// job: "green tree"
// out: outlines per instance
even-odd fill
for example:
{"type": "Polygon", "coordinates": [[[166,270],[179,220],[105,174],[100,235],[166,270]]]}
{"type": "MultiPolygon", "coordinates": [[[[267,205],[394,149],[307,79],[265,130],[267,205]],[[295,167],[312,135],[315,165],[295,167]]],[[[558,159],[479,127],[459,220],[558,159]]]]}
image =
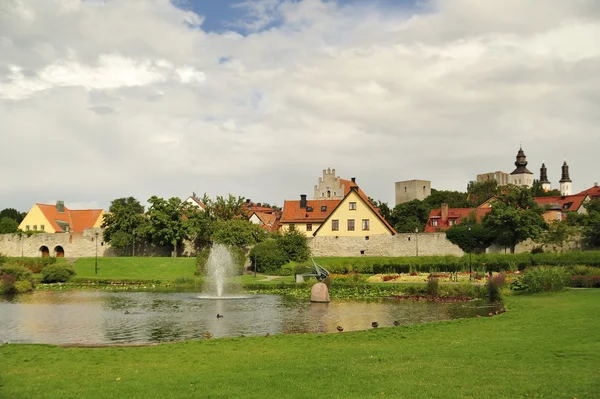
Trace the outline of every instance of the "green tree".
{"type": "Polygon", "coordinates": [[[184,217],[185,206],[180,198],[174,197],[167,200],[153,195],[148,201],[151,205],[147,212],[148,220],[147,231],[152,241],[158,245],[173,245],[172,257],[176,257],[178,247],[183,241],[189,237],[189,226],[188,219],[184,217]]]}
{"type": "Polygon", "coordinates": [[[559,246],[562,252],[564,248],[565,243],[569,241],[576,233],[576,228],[572,226],[565,222],[558,220],[554,220],[548,224],[548,228],[542,236],[542,242],[546,245],[555,245],[559,246]]]}
{"type": "Polygon", "coordinates": [[[484,226],[494,232],[497,244],[508,246],[513,254],[516,246],[519,243],[530,238],[536,240],[540,237],[547,226],[543,218],[544,209],[539,206],[534,200],[529,189],[525,187],[518,187],[510,185],[503,188],[503,193],[497,196],[492,204],[491,211],[484,217],[483,222],[484,226]]]}
{"type": "Polygon", "coordinates": [[[277,244],[280,249],[285,255],[287,261],[304,262],[310,257],[310,249],[308,245],[308,240],[305,234],[304,234],[292,226],[277,240],[277,244]]]}
{"type": "Polygon", "coordinates": [[[390,214],[392,214],[391,219],[395,222],[394,225],[395,230],[400,233],[409,233],[413,232],[417,229],[422,232],[428,220],[431,209],[425,201],[417,200],[413,200],[408,202],[396,205],[390,214]]]}
{"type": "Polygon", "coordinates": [[[466,253],[483,253],[495,240],[495,233],[480,223],[476,223],[476,216],[470,217],[458,224],[453,226],[446,231],[446,236],[449,241],[458,246],[466,253]]]}
{"type": "Polygon", "coordinates": [[[8,217],[3,217],[1,218],[0,219],[0,234],[5,234],[14,233],[18,231],[18,227],[19,225],[17,221],[12,218],[8,217]]]}
{"type": "Polygon", "coordinates": [[[205,193],[201,201],[205,204],[205,211],[209,218],[213,220],[231,220],[235,218],[243,218],[247,219],[249,216],[243,207],[244,201],[244,197],[236,197],[230,194],[225,198],[221,196],[217,196],[215,200],[211,200],[205,193]]]}
{"type": "Polygon", "coordinates": [[[213,221],[205,211],[197,207],[187,207],[184,212],[184,216],[187,220],[188,230],[188,239],[194,242],[195,248],[204,248],[212,244],[212,236],[215,222],[213,221]]]}
{"type": "Polygon", "coordinates": [[[133,245],[135,241],[145,240],[147,220],[144,214],[144,208],[136,198],[132,197],[119,198],[112,201],[108,212],[104,217],[102,226],[104,229],[104,240],[116,248],[124,248],[128,246],[133,245]]]}
{"type": "Polygon", "coordinates": [[[250,251],[249,256],[251,263],[251,270],[255,270],[260,273],[276,273],[280,267],[288,261],[285,253],[283,252],[278,244],[277,240],[268,240],[254,246],[250,251]]]}
{"type": "Polygon", "coordinates": [[[13,208],[6,208],[1,211],[0,212],[0,219],[2,219],[6,217],[15,220],[17,223],[17,225],[21,223],[27,214],[24,212],[20,212],[13,208]]]}
{"type": "Polygon", "coordinates": [[[212,238],[214,242],[220,243],[241,248],[254,245],[267,239],[269,233],[265,229],[245,219],[234,219],[230,220],[220,220],[214,223],[212,238]]]}
{"type": "Polygon", "coordinates": [[[470,207],[470,203],[467,199],[467,193],[456,191],[452,191],[431,189],[431,195],[424,199],[423,203],[430,209],[428,210],[440,208],[443,203],[448,204],[449,208],[465,208],[470,207]]]}
{"type": "Polygon", "coordinates": [[[585,215],[574,212],[569,212],[567,215],[567,220],[570,226],[578,226],[581,230],[583,239],[587,246],[594,248],[600,248],[600,199],[595,199],[584,204],[586,211],[585,215]]]}
{"type": "Polygon", "coordinates": [[[471,207],[477,207],[486,201],[498,194],[498,186],[496,180],[490,180],[483,182],[476,182],[472,181],[468,184],[467,189],[467,195],[469,203],[471,207]]]}
{"type": "Polygon", "coordinates": [[[561,194],[560,190],[556,189],[545,191],[540,181],[536,179],[534,179],[532,186],[530,189],[531,193],[533,197],[555,196],[560,196],[561,194]]]}

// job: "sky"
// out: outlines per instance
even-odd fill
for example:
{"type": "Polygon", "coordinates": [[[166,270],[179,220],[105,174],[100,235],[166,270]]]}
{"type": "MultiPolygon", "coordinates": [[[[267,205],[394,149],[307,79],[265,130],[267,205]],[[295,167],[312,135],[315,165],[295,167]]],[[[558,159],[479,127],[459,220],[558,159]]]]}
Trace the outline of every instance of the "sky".
{"type": "Polygon", "coordinates": [[[53,203],[63,199],[69,208],[108,208],[112,199],[133,196],[143,203],[151,196],[186,198],[194,192],[211,196],[232,194],[281,206],[284,200],[311,193],[323,170],[331,166],[341,178],[356,177],[357,184],[371,197],[394,204],[394,182],[415,179],[432,180],[432,188],[464,191],[477,174],[499,170],[511,173],[520,144],[527,155],[530,170],[538,177],[540,164],[545,161],[553,188],[557,188],[563,159],[569,163],[574,193],[591,187],[600,177],[600,3],[596,0],[384,0],[376,1],[358,0],[228,0],[2,0],[0,8],[0,209],[12,207],[25,212],[35,203],[53,203]]]}

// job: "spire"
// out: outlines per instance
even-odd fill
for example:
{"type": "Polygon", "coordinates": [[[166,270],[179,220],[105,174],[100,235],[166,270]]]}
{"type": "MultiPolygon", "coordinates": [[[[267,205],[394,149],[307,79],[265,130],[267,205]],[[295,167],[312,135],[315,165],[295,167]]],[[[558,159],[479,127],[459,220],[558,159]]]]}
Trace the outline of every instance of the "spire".
{"type": "Polygon", "coordinates": [[[515,164],[516,168],[511,174],[511,175],[518,174],[533,174],[533,173],[529,171],[526,167],[528,163],[526,159],[526,156],[523,150],[521,145],[520,148],[516,157],[516,160],[514,164],[515,164]]]}
{"type": "Polygon", "coordinates": [[[567,164],[566,160],[565,160],[562,166],[562,174],[561,178],[560,183],[571,182],[573,182],[572,181],[569,176],[569,167],[567,164]]]}
{"type": "Polygon", "coordinates": [[[540,169],[540,181],[542,184],[545,183],[550,183],[547,176],[547,169],[544,162],[542,165],[540,169]]]}

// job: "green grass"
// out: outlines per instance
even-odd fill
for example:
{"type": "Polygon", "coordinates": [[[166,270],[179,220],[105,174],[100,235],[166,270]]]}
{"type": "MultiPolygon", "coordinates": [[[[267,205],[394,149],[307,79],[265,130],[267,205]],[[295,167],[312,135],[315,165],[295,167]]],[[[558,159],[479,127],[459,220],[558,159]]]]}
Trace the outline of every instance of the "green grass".
{"type": "Polygon", "coordinates": [[[195,263],[196,259],[192,257],[182,257],[178,258],[162,257],[103,257],[98,259],[98,275],[95,274],[95,258],[81,258],[75,261],[73,265],[77,278],[124,280],[153,280],[172,281],[179,277],[193,277],[196,267],[195,263]]]}
{"type": "Polygon", "coordinates": [[[279,335],[268,338],[261,337],[205,340],[138,348],[63,348],[39,345],[5,345],[0,347],[0,397],[5,398],[211,398],[305,398],[309,397],[352,398],[386,397],[401,398],[597,398],[600,391],[600,290],[570,290],[559,294],[509,297],[508,312],[491,318],[467,319],[432,323],[406,327],[379,328],[361,332],[319,335],[279,335]]]}

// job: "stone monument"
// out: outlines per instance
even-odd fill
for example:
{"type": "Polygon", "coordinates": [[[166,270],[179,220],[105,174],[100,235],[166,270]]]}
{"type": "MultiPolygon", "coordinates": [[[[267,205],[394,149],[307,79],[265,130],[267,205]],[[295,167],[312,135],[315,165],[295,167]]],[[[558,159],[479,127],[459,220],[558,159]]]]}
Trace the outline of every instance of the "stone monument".
{"type": "Polygon", "coordinates": [[[327,285],[321,282],[318,282],[313,285],[311,289],[311,302],[326,303],[330,302],[330,298],[327,285]]]}

